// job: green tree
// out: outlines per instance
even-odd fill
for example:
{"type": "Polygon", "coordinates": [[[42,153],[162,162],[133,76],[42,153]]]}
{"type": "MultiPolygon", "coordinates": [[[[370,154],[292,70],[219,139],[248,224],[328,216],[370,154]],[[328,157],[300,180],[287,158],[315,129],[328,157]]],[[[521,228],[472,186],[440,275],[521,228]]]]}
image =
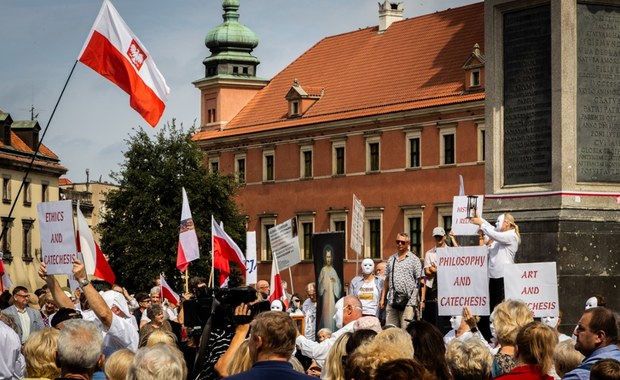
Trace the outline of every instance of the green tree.
{"type": "Polygon", "coordinates": [[[209,174],[204,165],[204,154],[192,139],[194,132],[192,128],[185,133],[182,126],[177,127],[174,119],[151,138],[141,127],[126,140],[128,146],[120,171],[110,175],[121,187],[108,193],[106,218],[100,225],[102,251],[109,255],[109,262],[117,277],[117,282],[134,291],[148,291],[160,273],[164,273],[166,280],[178,290],[183,289],[183,275],[176,267],[176,259],[182,202],[182,186],[186,189],[200,245],[201,258],[189,265],[190,276],[203,276],[208,278],[211,265],[211,215],[225,224],[227,233],[241,246],[245,243],[244,221],[232,199],[237,187],[234,177],[209,174]]]}

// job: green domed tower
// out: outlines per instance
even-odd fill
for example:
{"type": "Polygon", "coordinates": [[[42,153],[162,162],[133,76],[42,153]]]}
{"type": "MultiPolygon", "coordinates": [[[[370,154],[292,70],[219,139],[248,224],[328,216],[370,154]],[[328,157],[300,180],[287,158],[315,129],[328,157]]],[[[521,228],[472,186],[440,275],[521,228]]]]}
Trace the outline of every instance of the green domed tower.
{"type": "Polygon", "coordinates": [[[212,54],[203,61],[205,68],[205,77],[209,77],[225,75],[252,77],[256,76],[256,68],[260,61],[254,56],[250,54],[258,44],[258,37],[252,30],[239,22],[239,0],[224,0],[222,5],[224,12],[223,16],[224,22],[217,26],[207,33],[205,40],[205,44],[212,54]]]}

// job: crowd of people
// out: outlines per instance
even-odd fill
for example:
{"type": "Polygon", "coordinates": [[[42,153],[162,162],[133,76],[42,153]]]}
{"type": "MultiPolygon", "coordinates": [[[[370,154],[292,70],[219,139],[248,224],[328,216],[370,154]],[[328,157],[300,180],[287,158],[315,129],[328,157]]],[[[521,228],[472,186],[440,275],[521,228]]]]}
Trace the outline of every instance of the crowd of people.
{"type": "MultiPolygon", "coordinates": [[[[162,300],[160,286],[156,284],[147,292],[130,293],[116,283],[109,290],[98,291],[86,275],[84,264],[77,260],[73,264],[73,276],[80,286],[73,292],[63,288],[43,263],[38,273],[46,285],[32,293],[25,287],[17,285],[3,302],[0,318],[0,379],[182,379],[213,380],[222,378],[284,380],[320,378],[330,380],[416,379],[429,380],[520,379],[620,379],[619,318],[607,305],[603,296],[591,296],[571,336],[559,332],[562,315],[536,319],[523,301],[504,298],[503,267],[513,261],[521,239],[513,216],[505,214],[499,217],[495,226],[480,218],[472,218],[472,222],[480,226],[480,245],[488,248],[492,312],[487,320],[481,319],[465,307],[460,315],[446,317],[437,315],[437,249],[450,245],[458,246],[455,236],[438,227],[432,230],[436,245],[421,257],[410,250],[409,236],[402,232],[396,236],[395,253],[382,263],[365,258],[361,264],[361,274],[350,280],[347,295],[336,301],[329,324],[317,323],[317,288],[314,282],[307,284],[304,295],[295,292],[270,302],[270,283],[262,279],[252,288],[223,298],[207,294],[205,279],[196,277],[190,280],[190,292],[178,306],[162,300]],[[191,303],[200,299],[209,298],[207,318],[197,323],[191,303]],[[236,303],[240,293],[245,299],[236,303]]],[[[238,285],[232,277],[228,282],[231,288],[238,285]]]]}

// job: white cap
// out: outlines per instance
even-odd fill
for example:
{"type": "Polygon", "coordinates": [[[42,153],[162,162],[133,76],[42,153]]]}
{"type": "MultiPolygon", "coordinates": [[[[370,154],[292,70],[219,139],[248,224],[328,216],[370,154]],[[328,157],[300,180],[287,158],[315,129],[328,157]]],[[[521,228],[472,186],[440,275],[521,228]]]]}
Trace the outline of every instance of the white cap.
{"type": "Polygon", "coordinates": [[[446,236],[445,230],[441,227],[435,227],[433,230],[433,236],[446,236]]]}
{"type": "Polygon", "coordinates": [[[108,290],[101,294],[107,305],[111,308],[114,306],[118,307],[126,318],[130,316],[128,305],[123,295],[116,291],[112,290],[108,290]]]}

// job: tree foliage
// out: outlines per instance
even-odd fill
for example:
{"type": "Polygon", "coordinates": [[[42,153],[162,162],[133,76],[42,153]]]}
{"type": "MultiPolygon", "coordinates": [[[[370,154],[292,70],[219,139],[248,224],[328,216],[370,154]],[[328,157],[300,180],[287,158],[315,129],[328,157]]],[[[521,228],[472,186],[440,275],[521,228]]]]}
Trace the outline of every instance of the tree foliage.
{"type": "Polygon", "coordinates": [[[185,132],[182,126],[176,127],[174,119],[151,138],[143,129],[133,130],[134,134],[126,140],[128,146],[120,171],[111,175],[121,188],[108,193],[106,218],[100,225],[102,249],[109,257],[109,262],[117,277],[117,282],[133,291],[148,291],[160,273],[164,273],[166,281],[179,290],[183,287],[182,273],[176,268],[176,261],[182,202],[182,186],[186,190],[200,244],[201,257],[189,266],[190,276],[200,275],[208,278],[211,265],[210,251],[211,247],[211,215],[225,224],[227,233],[241,246],[245,242],[244,221],[232,199],[237,185],[232,177],[209,173],[205,167],[203,153],[192,139],[193,129],[185,132]]]}

